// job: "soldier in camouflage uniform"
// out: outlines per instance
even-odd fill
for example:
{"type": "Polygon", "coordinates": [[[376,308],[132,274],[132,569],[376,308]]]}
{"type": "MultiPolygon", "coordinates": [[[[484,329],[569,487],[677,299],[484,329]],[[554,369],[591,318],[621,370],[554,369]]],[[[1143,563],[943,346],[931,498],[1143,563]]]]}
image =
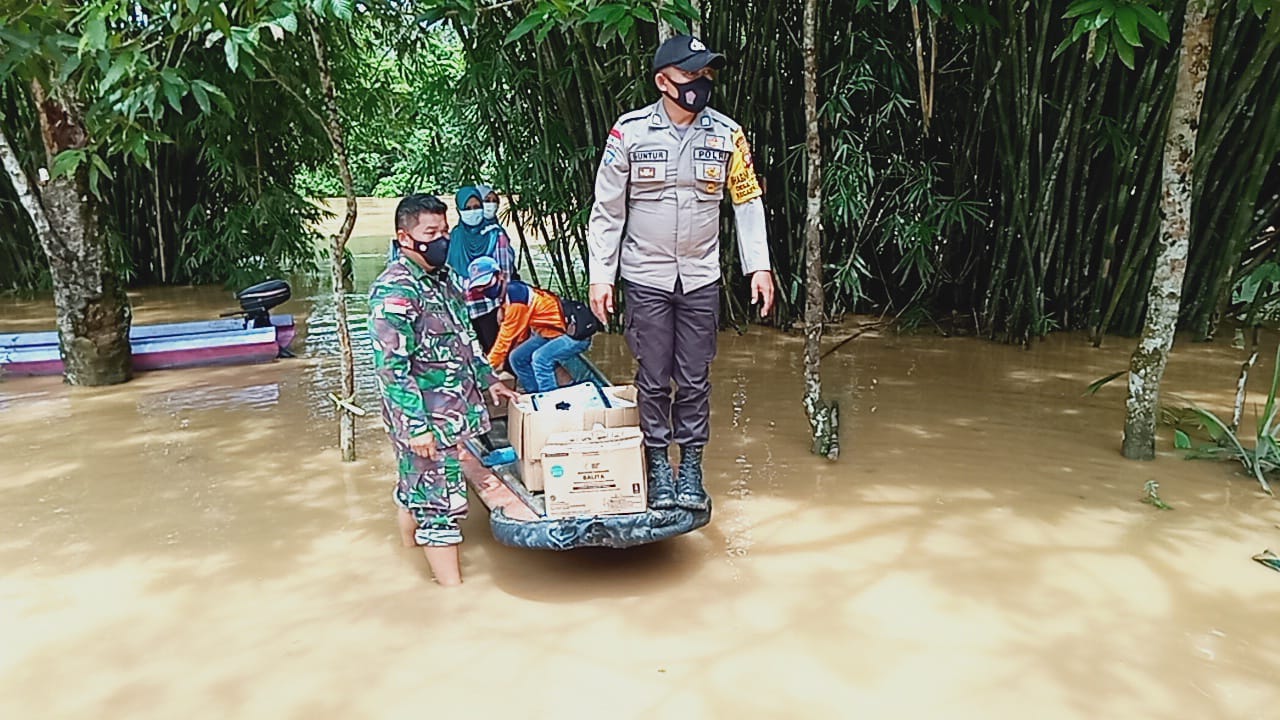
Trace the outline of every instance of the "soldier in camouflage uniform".
{"type": "Polygon", "coordinates": [[[496,404],[515,395],[498,380],[479,348],[463,301],[451,287],[445,268],[448,249],[448,226],[444,204],[432,196],[415,195],[405,198],[397,208],[396,221],[400,256],[389,264],[371,287],[369,325],[376,373],[382,396],[383,420],[396,453],[399,477],[394,493],[405,543],[422,546],[438,583],[453,586],[461,582],[458,548],[463,539],[458,521],[466,517],[467,495],[459,457],[462,440],[489,432],[490,423],[483,393],[488,388],[496,404]]]}

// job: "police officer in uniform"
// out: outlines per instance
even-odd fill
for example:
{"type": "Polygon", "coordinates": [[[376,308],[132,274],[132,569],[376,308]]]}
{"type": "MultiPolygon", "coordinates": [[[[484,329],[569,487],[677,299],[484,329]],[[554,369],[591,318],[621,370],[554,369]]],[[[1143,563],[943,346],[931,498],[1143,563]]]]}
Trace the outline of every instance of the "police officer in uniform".
{"type": "Polygon", "coordinates": [[[766,316],[773,305],[773,286],[761,189],[753,169],[751,151],[740,124],[708,107],[716,71],[725,65],[725,56],[710,51],[700,39],[685,34],[664,42],[654,55],[653,72],[660,98],[654,104],[623,115],[611,129],[598,170],[589,228],[590,299],[593,311],[605,323],[614,310],[614,287],[619,274],[626,284],[625,337],[638,362],[636,382],[648,473],[650,507],[707,511],[711,505],[702,483],[702,455],[709,436],[710,394],[709,367],[715,355],[720,313],[719,219],[722,200],[727,194],[734,208],[742,270],[751,277],[752,300],[766,316]],[[682,448],[678,470],[673,472],[667,451],[672,441],[682,448]]]}

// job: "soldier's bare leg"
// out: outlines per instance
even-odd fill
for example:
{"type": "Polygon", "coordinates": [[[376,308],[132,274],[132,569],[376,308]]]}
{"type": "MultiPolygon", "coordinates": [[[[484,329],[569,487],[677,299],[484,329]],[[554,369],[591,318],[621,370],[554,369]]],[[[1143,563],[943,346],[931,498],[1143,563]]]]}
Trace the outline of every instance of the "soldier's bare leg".
{"type": "Polygon", "coordinates": [[[434,460],[408,452],[399,453],[400,477],[394,496],[401,513],[410,517],[411,528],[401,520],[401,532],[409,531],[413,545],[421,546],[437,583],[443,586],[454,586],[462,584],[459,547],[463,539],[458,521],[466,517],[467,507],[466,487],[457,447],[441,449],[440,459],[434,460]]]}
{"type": "Polygon", "coordinates": [[[423,550],[437,584],[448,587],[454,587],[462,584],[460,565],[460,554],[458,544],[449,546],[439,547],[424,546],[423,550]]]}
{"type": "Polygon", "coordinates": [[[415,535],[417,528],[417,524],[412,515],[409,511],[403,508],[399,508],[397,512],[397,522],[401,537],[402,543],[405,547],[411,548],[416,546],[415,535]]]}

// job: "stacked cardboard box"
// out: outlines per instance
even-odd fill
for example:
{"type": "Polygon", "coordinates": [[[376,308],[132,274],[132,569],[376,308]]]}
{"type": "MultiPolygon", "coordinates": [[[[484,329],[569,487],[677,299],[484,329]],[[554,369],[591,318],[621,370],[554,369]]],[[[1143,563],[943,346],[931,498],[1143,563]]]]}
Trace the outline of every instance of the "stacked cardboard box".
{"type": "Polygon", "coordinates": [[[608,428],[621,427],[639,427],[639,413],[635,406],[636,390],[631,386],[612,386],[603,388],[611,400],[621,400],[622,407],[581,410],[533,410],[530,396],[522,395],[512,404],[508,419],[508,439],[520,458],[521,476],[530,491],[543,491],[541,452],[550,436],[557,433],[588,430],[598,425],[608,428]]]}
{"type": "Polygon", "coordinates": [[[644,512],[646,508],[646,485],[644,481],[641,431],[636,427],[606,429],[598,426],[590,431],[577,431],[552,434],[541,452],[547,516],[557,518],[624,514],[644,512]]]}

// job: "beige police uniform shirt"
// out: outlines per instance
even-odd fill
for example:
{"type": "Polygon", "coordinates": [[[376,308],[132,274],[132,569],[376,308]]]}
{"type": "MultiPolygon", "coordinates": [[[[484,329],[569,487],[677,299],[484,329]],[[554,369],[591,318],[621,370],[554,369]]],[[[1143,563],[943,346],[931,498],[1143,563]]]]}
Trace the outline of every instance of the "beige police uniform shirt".
{"type": "Polygon", "coordinates": [[[770,268],[761,188],[753,169],[751,151],[740,124],[708,107],[697,115],[682,136],[659,102],[622,116],[612,128],[597,173],[594,201],[588,227],[590,283],[614,285],[619,273],[628,282],[672,292],[678,281],[686,294],[711,284],[720,279],[719,250],[720,205],[727,190],[734,207],[741,267],[745,275],[770,268]]]}

